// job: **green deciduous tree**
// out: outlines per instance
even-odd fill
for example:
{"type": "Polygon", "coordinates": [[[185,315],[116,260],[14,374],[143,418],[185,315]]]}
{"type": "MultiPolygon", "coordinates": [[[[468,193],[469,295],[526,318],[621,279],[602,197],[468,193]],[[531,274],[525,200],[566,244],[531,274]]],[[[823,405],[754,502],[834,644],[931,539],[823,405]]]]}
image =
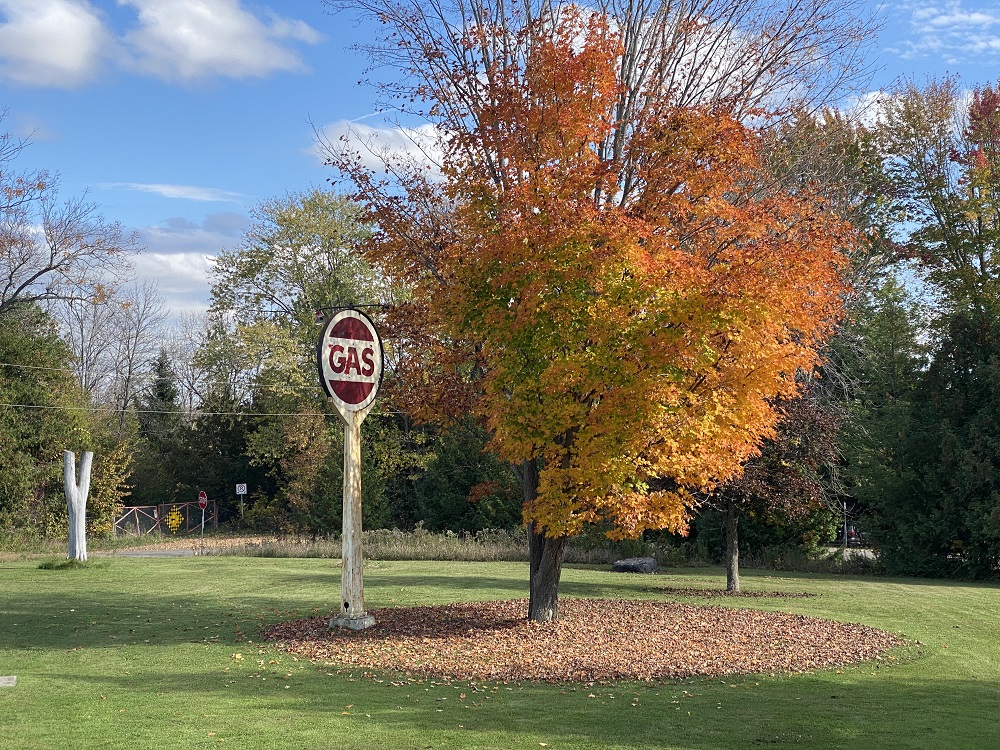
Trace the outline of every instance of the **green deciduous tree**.
{"type": "Polygon", "coordinates": [[[62,480],[62,451],[95,451],[87,527],[93,533],[109,533],[114,518],[128,492],[125,482],[130,458],[128,445],[120,442],[108,421],[88,413],[88,402],[69,366],[72,357],[50,317],[34,305],[23,304],[7,311],[0,329],[0,529],[47,535],[66,534],[67,509],[62,480]]]}
{"type": "Polygon", "coordinates": [[[879,142],[886,157],[887,170],[906,212],[906,222],[899,225],[902,245],[926,272],[927,280],[941,291],[950,307],[973,305],[1000,299],[1000,180],[1000,96],[991,85],[973,90],[971,100],[967,101],[956,77],[930,81],[922,88],[910,81],[884,100],[879,142]]]}
{"type": "Polygon", "coordinates": [[[310,342],[316,310],[334,305],[364,305],[377,301],[385,292],[358,250],[372,231],[363,222],[359,206],[344,197],[321,188],[263,201],[252,213],[255,222],[246,230],[239,247],[222,252],[216,261],[212,289],[213,311],[227,315],[244,324],[268,318],[282,322],[310,342]]]}
{"type": "MultiPolygon", "coordinates": [[[[343,430],[339,418],[323,397],[316,374],[317,309],[329,314],[332,307],[376,304],[390,293],[360,252],[371,233],[356,204],[344,197],[318,189],[264,202],[255,212],[255,220],[238,247],[223,253],[217,261],[212,290],[211,324],[197,358],[206,374],[205,390],[209,397],[244,415],[239,421],[245,431],[244,450],[252,469],[265,476],[249,518],[255,524],[302,532],[339,532],[341,516],[343,430]]],[[[420,450],[399,431],[395,415],[381,415],[377,406],[366,421],[363,451],[364,470],[363,503],[366,524],[381,525],[392,515],[386,498],[389,478],[418,464],[420,450]]]]}
{"type": "Polygon", "coordinates": [[[60,490],[63,450],[78,450],[87,444],[89,437],[82,411],[83,399],[72,373],[67,367],[69,355],[51,320],[34,305],[26,305],[8,312],[0,329],[0,418],[0,526],[7,528],[34,529],[43,534],[57,532],[66,515],[66,508],[60,490]]]}

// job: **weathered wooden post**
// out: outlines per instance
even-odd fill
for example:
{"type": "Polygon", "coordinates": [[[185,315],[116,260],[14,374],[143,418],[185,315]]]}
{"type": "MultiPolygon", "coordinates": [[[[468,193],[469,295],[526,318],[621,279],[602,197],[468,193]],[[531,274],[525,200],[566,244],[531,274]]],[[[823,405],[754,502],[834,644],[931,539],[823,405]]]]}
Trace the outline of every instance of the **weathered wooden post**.
{"type": "Polygon", "coordinates": [[[75,453],[67,450],[64,454],[64,481],[69,517],[68,558],[83,561],[87,561],[86,528],[86,504],[88,499],[93,453],[88,451],[83,453],[81,459],[79,481],[77,478],[75,453]]]}
{"type": "Polygon", "coordinates": [[[383,369],[383,352],[380,338],[372,322],[361,312],[348,308],[332,316],[322,328],[317,350],[317,362],[323,388],[337,409],[344,423],[344,457],[341,598],[340,614],[330,620],[330,628],[341,627],[358,630],[373,626],[376,619],[365,611],[363,589],[363,573],[361,479],[361,424],[370,410],[380,385],[383,369]]]}

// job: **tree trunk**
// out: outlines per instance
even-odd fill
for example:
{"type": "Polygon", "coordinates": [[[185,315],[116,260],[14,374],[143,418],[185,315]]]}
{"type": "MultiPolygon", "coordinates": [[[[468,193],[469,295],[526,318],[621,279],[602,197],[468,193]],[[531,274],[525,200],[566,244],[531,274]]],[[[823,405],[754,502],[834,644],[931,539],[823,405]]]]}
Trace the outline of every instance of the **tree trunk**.
{"type": "Polygon", "coordinates": [[[566,537],[546,537],[544,527],[540,529],[535,523],[531,523],[528,528],[530,560],[530,590],[528,618],[537,622],[550,622],[558,619],[558,589],[561,572],[561,566],[565,549],[566,537]]]}
{"type": "Polygon", "coordinates": [[[77,478],[75,453],[71,451],[64,451],[64,482],[67,501],[69,521],[68,548],[68,558],[87,562],[86,527],[86,505],[89,493],[90,480],[93,452],[83,452],[81,459],[79,481],[77,478]]]}
{"type": "Polygon", "coordinates": [[[726,546],[727,591],[740,592],[739,571],[738,522],[738,508],[732,498],[727,498],[726,503],[725,528],[726,546]]]}
{"type": "MultiPolygon", "coordinates": [[[[550,537],[545,534],[545,528],[530,520],[528,527],[529,555],[529,598],[528,619],[543,623],[558,620],[558,589],[566,541],[566,537],[550,537]]],[[[536,459],[522,464],[521,479],[526,504],[537,498],[538,476],[538,468],[536,459]]]]}

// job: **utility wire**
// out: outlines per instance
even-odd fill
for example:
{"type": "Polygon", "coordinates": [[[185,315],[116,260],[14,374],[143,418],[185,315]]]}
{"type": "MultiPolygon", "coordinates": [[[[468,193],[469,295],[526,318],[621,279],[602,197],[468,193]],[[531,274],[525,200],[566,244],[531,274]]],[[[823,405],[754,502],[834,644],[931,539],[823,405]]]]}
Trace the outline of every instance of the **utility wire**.
{"type": "MultiPolygon", "coordinates": [[[[8,403],[0,403],[0,407],[20,408],[42,410],[58,410],[116,414],[123,413],[173,415],[181,415],[198,417],[203,416],[234,416],[257,417],[308,416],[331,416],[332,413],[286,412],[262,412],[228,411],[130,409],[119,409],[107,407],[57,406],[8,403]]],[[[378,411],[374,416],[391,414],[400,415],[405,413],[397,410],[378,411]]]]}
{"type": "Polygon", "coordinates": [[[260,417],[293,416],[330,416],[323,413],[291,412],[286,413],[272,412],[255,412],[184,410],[118,409],[109,407],[57,406],[8,403],[0,403],[0,407],[23,408],[27,409],[79,411],[97,413],[124,413],[174,415],[201,416],[237,416],[260,417]]]}
{"type": "MultiPolygon", "coordinates": [[[[267,384],[257,383],[250,386],[255,389],[306,389],[319,391],[320,387],[316,385],[275,384],[267,384]]],[[[59,372],[67,372],[75,374],[77,371],[66,368],[58,368],[37,366],[0,362],[0,367],[14,367],[18,368],[59,372]]]]}
{"type": "Polygon", "coordinates": [[[0,367],[13,367],[25,369],[41,370],[59,372],[65,372],[73,373],[77,372],[68,368],[60,368],[37,366],[13,363],[0,362],[0,367]]]}

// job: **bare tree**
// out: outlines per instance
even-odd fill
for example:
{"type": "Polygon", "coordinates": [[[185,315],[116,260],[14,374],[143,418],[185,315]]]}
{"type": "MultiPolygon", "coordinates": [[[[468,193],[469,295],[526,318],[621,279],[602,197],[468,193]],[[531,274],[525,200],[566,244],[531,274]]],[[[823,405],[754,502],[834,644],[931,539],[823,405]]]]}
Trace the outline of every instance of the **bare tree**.
{"type": "Polygon", "coordinates": [[[107,295],[108,286],[127,266],[122,257],[140,248],[135,234],[129,234],[120,224],[108,222],[98,214],[96,205],[83,196],[64,201],[58,199],[58,178],[42,170],[16,172],[14,162],[28,144],[3,133],[0,137],[0,317],[15,305],[60,300],[103,300],[107,295]]]}
{"type": "Polygon", "coordinates": [[[115,302],[108,300],[102,302],[70,300],[52,305],[50,309],[59,321],[62,335],[74,355],[73,368],[82,387],[94,402],[102,402],[114,376],[114,364],[112,354],[114,340],[109,334],[116,311],[115,302]]]}
{"type": "MultiPolygon", "coordinates": [[[[630,141],[667,97],[677,107],[712,103],[725,105],[740,118],[781,118],[797,113],[814,113],[867,85],[871,72],[865,56],[879,26],[862,0],[590,0],[593,10],[609,16],[621,41],[620,93],[608,117],[616,126],[599,148],[600,156],[616,165],[620,177],[615,201],[625,205],[642,187],[634,178],[639,151],[630,148],[630,141]]],[[[564,4],[556,0],[524,0],[509,4],[500,0],[323,0],[332,11],[354,11],[378,20],[387,31],[382,39],[356,46],[373,60],[373,68],[388,68],[393,74],[375,85],[384,97],[379,104],[389,110],[434,121],[466,122],[469,133],[492,124],[470,121],[469,113],[485,111],[476,104],[491,88],[483,82],[519,67],[528,51],[518,32],[532,19],[557,19],[564,4]],[[471,49],[463,36],[473,28],[488,41],[471,49]]],[[[426,142],[424,129],[400,128],[412,141],[418,160],[433,159],[437,150],[426,142]]],[[[369,145],[373,157],[382,159],[389,175],[413,180],[404,163],[369,145]]],[[[455,144],[471,162],[491,164],[497,157],[480,149],[475,139],[455,144]]],[[[320,137],[320,146],[336,161],[348,145],[320,137]]],[[[500,181],[502,169],[495,168],[495,178],[500,181]]],[[[598,187],[597,201],[606,198],[598,187]]]]}
{"type": "Polygon", "coordinates": [[[180,403],[188,412],[188,417],[193,417],[196,410],[204,400],[209,379],[207,370],[199,364],[196,354],[207,338],[210,327],[210,319],[207,313],[184,313],[166,336],[166,350],[172,361],[173,371],[176,377],[180,403]]]}
{"type": "MultiPolygon", "coordinates": [[[[38,199],[50,183],[50,176],[45,170],[31,170],[16,173],[12,164],[29,143],[26,139],[15,139],[11,133],[0,133],[0,214],[4,215],[38,199]]],[[[0,110],[0,123],[7,116],[7,109],[0,110]]]]}
{"type": "Polygon", "coordinates": [[[166,315],[161,298],[154,283],[144,282],[133,286],[114,289],[108,287],[103,300],[63,300],[52,307],[61,324],[64,337],[74,354],[74,367],[80,382],[93,401],[115,410],[122,424],[146,378],[150,364],[163,344],[166,315]]]}

